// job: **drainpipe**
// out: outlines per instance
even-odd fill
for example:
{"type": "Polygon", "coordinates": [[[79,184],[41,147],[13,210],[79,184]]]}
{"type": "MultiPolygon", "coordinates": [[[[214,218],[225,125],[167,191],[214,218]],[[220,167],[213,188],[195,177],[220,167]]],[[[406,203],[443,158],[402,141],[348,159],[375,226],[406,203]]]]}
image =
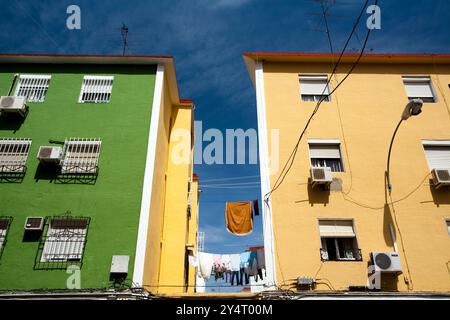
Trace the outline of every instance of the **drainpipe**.
{"type": "Polygon", "coordinates": [[[394,251],[397,253],[398,253],[398,249],[395,235],[393,225],[391,224],[389,225],[391,237],[393,242],[394,247],[394,251]]]}
{"type": "Polygon", "coordinates": [[[14,78],[8,93],[8,96],[11,96],[11,93],[15,85],[17,78],[19,75],[20,74],[16,74],[15,73],[14,78]]]}

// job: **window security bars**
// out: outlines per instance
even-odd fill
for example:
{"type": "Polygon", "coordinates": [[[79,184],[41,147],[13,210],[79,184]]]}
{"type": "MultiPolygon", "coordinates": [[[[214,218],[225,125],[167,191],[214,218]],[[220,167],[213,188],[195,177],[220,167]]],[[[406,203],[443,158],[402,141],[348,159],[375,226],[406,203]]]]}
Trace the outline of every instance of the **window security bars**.
{"type": "Polygon", "coordinates": [[[12,218],[10,217],[0,217],[0,259],[1,257],[6,243],[6,239],[10,224],[11,224],[12,218]]]}
{"type": "Polygon", "coordinates": [[[19,82],[15,92],[15,96],[21,96],[26,97],[28,102],[43,102],[47,93],[51,76],[47,75],[20,75],[19,82]]]}
{"type": "Polygon", "coordinates": [[[38,269],[60,268],[64,268],[68,263],[73,264],[81,264],[82,262],[83,254],[87,239],[87,233],[90,221],[89,217],[58,216],[49,218],[46,230],[46,235],[41,240],[39,248],[40,253],[35,267],[38,269]]]}
{"type": "Polygon", "coordinates": [[[113,76],[85,76],[83,80],[82,86],[79,99],[79,103],[108,103],[110,100],[112,91],[112,87],[114,78],[113,76]]]}
{"type": "Polygon", "coordinates": [[[26,173],[26,164],[27,158],[29,153],[32,140],[24,138],[22,139],[0,138],[0,174],[9,173],[26,173]]]}
{"type": "Polygon", "coordinates": [[[61,163],[61,174],[98,174],[98,166],[101,144],[101,140],[96,138],[90,139],[71,138],[65,140],[63,151],[63,157],[61,163]]]}
{"type": "Polygon", "coordinates": [[[330,254],[329,250],[325,249],[326,248],[322,248],[320,249],[321,259],[323,261],[362,261],[362,256],[361,249],[357,248],[352,248],[340,249],[332,254],[330,254]]]}

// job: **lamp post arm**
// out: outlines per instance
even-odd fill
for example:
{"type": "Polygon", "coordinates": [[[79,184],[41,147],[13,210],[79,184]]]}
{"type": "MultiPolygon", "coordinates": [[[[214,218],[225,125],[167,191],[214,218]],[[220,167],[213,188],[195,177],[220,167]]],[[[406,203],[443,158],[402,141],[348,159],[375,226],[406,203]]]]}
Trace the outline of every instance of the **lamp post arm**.
{"type": "Polygon", "coordinates": [[[387,188],[389,193],[391,193],[392,187],[390,180],[390,160],[391,152],[394,140],[397,132],[400,126],[403,121],[403,119],[401,119],[398,124],[395,130],[391,139],[391,140],[388,153],[387,164],[386,174],[387,180],[387,188]]]}

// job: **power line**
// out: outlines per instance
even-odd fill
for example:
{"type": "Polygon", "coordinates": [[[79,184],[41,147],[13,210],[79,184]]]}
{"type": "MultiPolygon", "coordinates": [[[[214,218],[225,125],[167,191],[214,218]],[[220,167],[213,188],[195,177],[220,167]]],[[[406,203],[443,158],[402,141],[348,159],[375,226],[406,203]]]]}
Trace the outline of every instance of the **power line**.
{"type": "Polygon", "coordinates": [[[234,183],[230,183],[214,184],[210,184],[200,185],[200,187],[211,186],[235,186],[252,185],[260,185],[260,182],[258,181],[254,181],[256,182],[250,182],[234,183]]]}
{"type": "MultiPolygon", "coordinates": [[[[333,70],[322,92],[320,100],[317,102],[316,106],[308,120],[295,145],[294,148],[282,169],[282,171],[275,182],[274,186],[265,196],[265,201],[268,206],[268,200],[271,194],[278,189],[281,184],[283,183],[285,178],[289,172],[294,162],[298,149],[301,140],[314,116],[318,111],[319,107],[326,97],[332,95],[348,77],[353,71],[356,66],[359,62],[366,46],[371,30],[372,29],[368,29],[364,44],[358,57],[346,75],[337,85],[327,96],[323,95],[337,69],[343,55],[359,23],[361,18],[364,13],[368,3],[368,0],[366,0],[364,5],[356,21],[353,26],[352,30],[340,54],[337,62],[334,66],[333,70]]],[[[375,4],[376,6],[379,0],[375,0],[375,4]]]]}
{"type": "Polygon", "coordinates": [[[200,181],[205,182],[224,181],[235,180],[243,180],[253,178],[260,178],[260,175],[251,175],[247,176],[232,177],[224,178],[217,178],[203,180],[203,179],[200,181]]]}

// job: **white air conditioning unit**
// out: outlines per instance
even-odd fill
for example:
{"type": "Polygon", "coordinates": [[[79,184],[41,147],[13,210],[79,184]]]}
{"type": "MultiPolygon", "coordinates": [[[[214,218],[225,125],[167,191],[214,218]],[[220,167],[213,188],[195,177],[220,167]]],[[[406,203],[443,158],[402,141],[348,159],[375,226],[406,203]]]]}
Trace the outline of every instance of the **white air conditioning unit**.
{"type": "Polygon", "coordinates": [[[372,252],[371,254],[372,262],[375,268],[375,272],[390,273],[402,273],[402,269],[401,265],[400,258],[397,252],[372,252]]]}
{"type": "Polygon", "coordinates": [[[62,147],[46,146],[41,146],[39,149],[37,157],[41,163],[59,163],[62,157],[62,147]]]}
{"type": "Polygon", "coordinates": [[[311,181],[313,188],[317,185],[327,185],[331,184],[332,180],[332,172],[330,167],[311,167],[311,181]]]}
{"type": "Polygon", "coordinates": [[[43,230],[44,222],[44,217],[27,217],[24,228],[27,231],[41,231],[43,230]]]}
{"type": "Polygon", "coordinates": [[[23,115],[25,114],[26,110],[26,99],[25,97],[5,96],[1,96],[0,99],[0,112],[11,113],[19,113],[23,115]]]}
{"type": "Polygon", "coordinates": [[[432,172],[433,179],[435,188],[437,189],[443,186],[450,186],[450,169],[433,169],[432,172]]]}

